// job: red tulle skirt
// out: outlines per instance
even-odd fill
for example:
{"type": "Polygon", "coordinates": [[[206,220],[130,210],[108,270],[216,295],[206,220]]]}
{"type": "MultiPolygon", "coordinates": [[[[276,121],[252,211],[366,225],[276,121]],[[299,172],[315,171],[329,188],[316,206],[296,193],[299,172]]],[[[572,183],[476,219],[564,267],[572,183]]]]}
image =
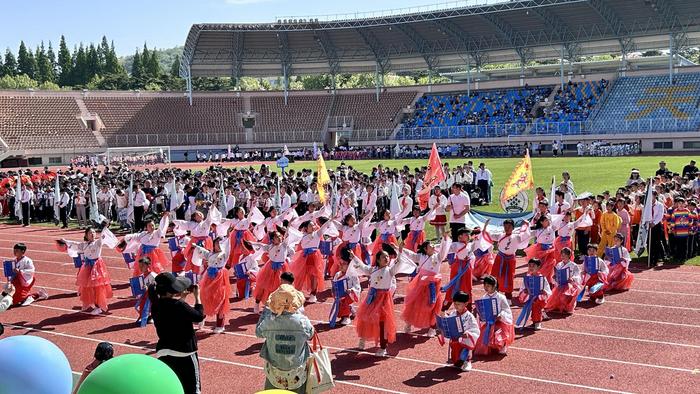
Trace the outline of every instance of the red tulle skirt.
{"type": "Polygon", "coordinates": [[[608,279],[606,274],[599,272],[597,274],[590,276],[585,284],[589,289],[598,283],[602,283],[603,285],[599,290],[594,293],[589,293],[590,298],[593,299],[600,298],[604,296],[604,292],[606,287],[608,283],[608,279]]]}
{"type": "Polygon", "coordinates": [[[558,286],[554,288],[550,297],[548,297],[545,307],[545,311],[551,311],[569,313],[573,313],[577,303],[577,298],[583,287],[583,286],[569,282],[566,286],[558,286]]]}
{"type": "Polygon", "coordinates": [[[113,296],[109,273],[102,258],[98,258],[92,267],[85,261],[79,271],[77,276],[76,283],[78,287],[80,298],[83,308],[93,305],[97,306],[104,311],[108,311],[107,300],[113,296]]]}
{"type": "Polygon", "coordinates": [[[415,253],[419,245],[425,241],[425,232],[422,230],[418,231],[409,231],[408,235],[404,242],[404,246],[415,253]]]}
{"type": "Polygon", "coordinates": [[[634,281],[634,276],[626,267],[621,264],[610,265],[611,268],[607,278],[608,283],[605,287],[605,291],[617,290],[618,291],[625,291],[630,289],[634,281]]]}
{"type": "Polygon", "coordinates": [[[149,257],[151,261],[151,271],[157,274],[163,271],[163,267],[167,266],[167,259],[163,251],[158,247],[149,252],[144,255],[142,254],[142,250],[140,247],[135,259],[134,266],[133,270],[132,277],[136,277],[141,275],[142,273],[139,268],[138,261],[143,257],[149,257]]]}
{"type": "Polygon", "coordinates": [[[27,282],[23,279],[23,275],[19,274],[15,275],[11,282],[15,288],[15,292],[13,296],[13,304],[17,304],[22,302],[31,295],[31,290],[36,282],[36,277],[32,278],[31,282],[27,282]]]}
{"type": "Polygon", "coordinates": [[[514,280],[516,264],[516,260],[515,255],[507,256],[499,252],[495,257],[491,272],[491,275],[497,278],[498,286],[498,290],[506,294],[507,295],[513,292],[514,286],[514,280]]]}
{"type": "Polygon", "coordinates": [[[573,245],[571,236],[566,238],[560,236],[556,238],[553,246],[556,251],[555,259],[559,256],[560,252],[565,248],[568,248],[573,250],[573,245]]]}
{"type": "Polygon", "coordinates": [[[372,245],[371,250],[372,260],[374,260],[374,256],[379,252],[383,250],[381,245],[385,243],[391,245],[395,248],[398,248],[398,242],[394,234],[390,234],[387,238],[386,242],[382,240],[381,235],[378,235],[372,245]]]}
{"type": "Polygon", "coordinates": [[[243,240],[251,242],[255,242],[257,241],[255,237],[249,230],[245,230],[241,238],[237,243],[236,238],[236,232],[232,231],[229,236],[230,240],[230,251],[229,258],[227,264],[228,266],[232,266],[239,263],[242,256],[249,254],[249,250],[248,252],[243,245],[243,240]]]}
{"type": "Polygon", "coordinates": [[[256,300],[259,301],[266,302],[270,293],[274,292],[279,287],[281,283],[280,275],[284,272],[289,271],[289,265],[285,262],[279,270],[272,270],[272,262],[266,262],[256,276],[256,285],[253,293],[256,300]]]}
{"type": "Polygon", "coordinates": [[[367,304],[366,299],[369,293],[369,291],[360,304],[354,322],[356,326],[356,331],[359,337],[366,340],[371,340],[376,343],[380,343],[380,322],[384,322],[384,336],[388,343],[393,343],[396,339],[396,324],[394,314],[394,306],[393,299],[389,290],[377,290],[372,303],[367,304]]]}
{"type": "Polygon", "coordinates": [[[482,256],[478,257],[475,256],[473,271],[473,277],[477,278],[481,278],[485,276],[490,274],[492,270],[494,262],[494,255],[490,252],[485,252],[482,256]]]}
{"type": "Polygon", "coordinates": [[[171,263],[172,267],[172,272],[178,274],[176,273],[184,272],[187,262],[184,254],[182,251],[178,251],[172,257],[171,263]]]}
{"type": "Polygon", "coordinates": [[[527,260],[534,258],[539,259],[542,263],[538,272],[547,279],[549,283],[553,283],[553,275],[557,260],[557,252],[555,248],[551,247],[546,250],[543,249],[541,244],[536,243],[525,249],[526,256],[527,260]]]}
{"type": "Polygon", "coordinates": [[[406,323],[419,329],[434,327],[436,323],[435,315],[440,313],[444,298],[444,294],[440,290],[441,280],[441,276],[430,272],[421,270],[418,274],[407,286],[402,317],[406,323]],[[430,284],[434,284],[435,288],[435,302],[430,304],[430,284]]]}
{"type": "Polygon", "coordinates": [[[203,237],[191,237],[190,241],[183,251],[186,262],[184,269],[184,271],[191,271],[194,273],[199,274],[202,268],[192,263],[193,254],[195,249],[194,245],[198,242],[203,241],[202,247],[209,251],[213,251],[213,242],[210,236],[203,237]]]}
{"type": "Polygon", "coordinates": [[[295,288],[301,291],[305,290],[311,292],[319,292],[324,290],[325,286],[323,273],[324,269],[324,264],[322,256],[319,250],[316,250],[305,257],[302,249],[301,251],[296,252],[292,261],[291,270],[295,277],[294,284],[295,288]],[[315,279],[315,287],[312,287],[312,278],[315,279]]]}
{"type": "Polygon", "coordinates": [[[497,352],[501,349],[513,343],[515,338],[514,325],[505,323],[499,319],[492,326],[488,333],[486,332],[486,323],[480,321],[480,335],[474,350],[474,354],[482,355],[486,355],[497,352]],[[486,334],[489,337],[488,344],[483,344],[483,338],[486,334]]]}
{"type": "Polygon", "coordinates": [[[448,290],[445,294],[445,302],[449,303],[452,302],[452,295],[458,291],[462,291],[470,295],[470,304],[472,301],[472,271],[471,264],[469,264],[469,261],[462,261],[455,259],[454,263],[450,264],[450,282],[457,275],[461,266],[466,265],[467,269],[461,277],[459,281],[456,286],[448,290]]]}
{"type": "Polygon", "coordinates": [[[225,316],[230,309],[231,285],[229,279],[229,271],[225,268],[221,268],[213,279],[206,271],[201,277],[199,284],[201,291],[201,299],[205,315],[210,316],[225,316]]]}

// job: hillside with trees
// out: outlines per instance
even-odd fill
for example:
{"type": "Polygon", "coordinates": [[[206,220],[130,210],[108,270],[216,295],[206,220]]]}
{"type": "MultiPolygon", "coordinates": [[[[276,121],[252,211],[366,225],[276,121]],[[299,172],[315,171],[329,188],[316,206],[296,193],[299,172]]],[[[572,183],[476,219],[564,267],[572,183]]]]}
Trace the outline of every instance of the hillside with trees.
{"type": "MultiPolygon", "coordinates": [[[[103,36],[99,43],[79,44],[70,49],[62,35],[56,48],[51,41],[43,42],[34,49],[27,47],[22,40],[16,54],[8,48],[0,58],[0,89],[82,90],[121,90],[180,91],[185,90],[185,81],[179,77],[180,59],[182,55],[183,47],[163,49],[149,48],[146,43],[132,55],[120,58],[115,54],[114,43],[103,36]]],[[[221,91],[240,90],[244,91],[279,90],[283,88],[282,78],[260,78],[242,77],[238,81],[229,77],[193,78],[194,91],[221,91]]],[[[332,84],[330,74],[308,76],[291,76],[289,89],[294,90],[317,90],[330,88],[332,84]]],[[[336,85],[338,89],[374,88],[374,72],[353,74],[340,74],[336,76],[336,85]]],[[[429,82],[426,72],[413,72],[398,75],[391,72],[384,77],[385,86],[425,85],[429,82]]],[[[693,61],[700,62],[700,53],[697,48],[691,48],[680,54],[693,61]]],[[[515,68],[517,64],[487,64],[483,69],[515,68]]],[[[434,75],[432,80],[434,84],[450,82],[447,78],[434,75]]],[[[646,51],[642,56],[659,55],[659,51],[646,51]]],[[[545,64],[546,61],[532,63],[545,64]]],[[[602,60],[602,56],[594,60],[602,60]]]]}

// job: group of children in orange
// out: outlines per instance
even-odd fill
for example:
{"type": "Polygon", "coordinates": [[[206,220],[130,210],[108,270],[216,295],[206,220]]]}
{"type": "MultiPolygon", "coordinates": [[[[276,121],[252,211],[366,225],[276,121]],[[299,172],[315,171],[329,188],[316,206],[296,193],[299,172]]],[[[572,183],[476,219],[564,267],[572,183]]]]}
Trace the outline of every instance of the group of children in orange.
{"type": "MultiPolygon", "coordinates": [[[[73,257],[79,270],[76,281],[83,310],[96,315],[107,311],[112,292],[109,274],[101,255],[103,246],[118,249],[133,270],[131,286],[137,301],[138,322],[142,327],[148,323],[148,304],[143,292],[156,275],[168,266],[168,258],[160,246],[170,228],[176,234],[169,242],[172,272],[187,276],[200,286],[205,314],[215,320],[214,333],[223,332],[232,296],[255,299],[254,312],[281,283],[292,283],[298,289],[309,293],[307,301],[313,303],[326,286],[326,275],[330,274],[333,299],[330,326],[350,324],[353,318],[361,349],[370,341],[379,346],[377,356],[387,356],[387,345],[396,341],[397,326],[394,301],[398,275],[408,277],[401,316],[405,333],[426,329],[428,336],[438,336],[441,342],[449,341],[449,362],[466,371],[471,369],[472,355],[505,354],[515,339],[515,327],[522,327],[530,320],[537,331],[549,313],[572,313],[585,294],[596,303],[603,304],[606,292],[630,289],[634,277],[628,269],[631,259],[622,234],[613,234],[602,253],[597,244],[588,245],[587,255],[575,259],[571,239],[575,228],[590,225],[583,214],[573,222],[568,211],[560,215],[540,211],[517,229],[513,221],[507,218],[499,228],[486,222],[482,228],[457,230],[454,242],[445,231],[437,244],[426,241],[423,226],[436,215],[433,209],[424,214],[410,206],[405,219],[395,220],[388,211],[381,214],[379,221],[372,222],[373,210],[358,221],[353,212],[340,210],[333,216],[328,205],[311,204],[308,212],[299,217],[292,207],[273,218],[264,218],[255,207],[247,216],[240,207],[233,219],[224,219],[214,206],[205,217],[197,211],[189,221],[176,221],[171,225],[168,215],[163,216],[157,228],[154,222],[148,222],[145,231],[125,236],[120,242],[107,228],[98,237],[92,229],[85,230],[83,242],[57,241],[59,248],[73,257]],[[529,267],[516,295],[515,267],[517,251],[524,251],[529,267]],[[483,282],[484,295],[474,298],[473,283],[483,282]],[[514,298],[524,307],[516,319],[511,308],[514,298]],[[404,243],[396,237],[406,225],[409,230],[404,243]],[[449,264],[449,278],[443,278],[442,266],[449,264]],[[362,291],[361,280],[363,276],[368,278],[366,291],[362,291]],[[231,286],[230,275],[236,277],[236,286],[231,286]],[[377,234],[373,242],[370,237],[373,231],[377,234]]],[[[28,298],[34,279],[32,262],[23,254],[26,247],[15,246],[15,260],[12,265],[13,281],[20,297],[28,298]]]]}

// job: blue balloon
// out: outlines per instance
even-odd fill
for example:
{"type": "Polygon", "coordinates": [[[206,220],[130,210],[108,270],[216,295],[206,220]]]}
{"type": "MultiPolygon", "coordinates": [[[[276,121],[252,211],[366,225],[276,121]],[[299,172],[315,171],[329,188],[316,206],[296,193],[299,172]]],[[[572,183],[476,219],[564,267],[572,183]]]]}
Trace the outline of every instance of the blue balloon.
{"type": "Polygon", "coordinates": [[[72,371],[69,363],[64,353],[55,344],[43,338],[29,335],[11,336],[0,340],[0,394],[30,393],[35,394],[70,394],[72,390],[72,371]]]}

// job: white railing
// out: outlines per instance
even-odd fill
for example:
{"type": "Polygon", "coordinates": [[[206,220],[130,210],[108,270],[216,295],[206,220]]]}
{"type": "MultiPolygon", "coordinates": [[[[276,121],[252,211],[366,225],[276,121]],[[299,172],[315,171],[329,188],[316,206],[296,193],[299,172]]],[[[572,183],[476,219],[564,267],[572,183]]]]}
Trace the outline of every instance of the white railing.
{"type": "Polygon", "coordinates": [[[578,135],[628,133],[681,132],[696,131],[700,129],[700,120],[686,120],[671,118],[661,118],[657,119],[622,120],[612,121],[558,122],[529,124],[525,123],[511,124],[475,125],[413,128],[404,127],[397,134],[397,139],[405,140],[477,138],[489,138],[528,135],[578,135]],[[524,132],[529,129],[529,134],[524,132]]]}
{"type": "Polygon", "coordinates": [[[469,7],[474,7],[506,2],[509,0],[454,0],[427,5],[408,7],[362,12],[329,14],[300,16],[279,16],[275,18],[279,23],[302,23],[306,22],[311,23],[321,21],[327,22],[332,21],[342,21],[368,19],[388,17],[431,12],[450,9],[469,7]]]}

